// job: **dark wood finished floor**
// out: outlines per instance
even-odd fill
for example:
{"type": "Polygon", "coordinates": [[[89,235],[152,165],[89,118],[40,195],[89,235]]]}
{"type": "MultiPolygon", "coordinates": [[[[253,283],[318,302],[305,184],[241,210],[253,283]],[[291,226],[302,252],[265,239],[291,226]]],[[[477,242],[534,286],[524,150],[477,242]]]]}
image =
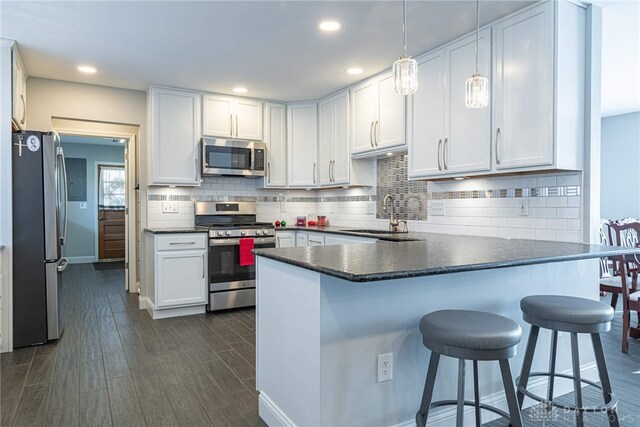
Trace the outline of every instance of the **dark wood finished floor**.
{"type": "MultiPolygon", "coordinates": [[[[0,357],[0,426],[179,426],[264,426],[257,413],[257,394],[255,390],[255,313],[253,309],[152,321],[147,312],[138,310],[137,296],[123,292],[124,274],[122,270],[96,271],[91,264],[71,266],[65,274],[65,332],[59,342],[50,345],[19,349],[0,357]]],[[[640,427],[640,342],[632,339],[630,355],[620,353],[620,323],[618,314],[613,330],[603,338],[614,390],[620,395],[621,426],[640,427]]],[[[560,414],[559,418],[543,425],[550,426],[574,426],[570,415],[560,414]]],[[[601,404],[600,395],[593,390],[585,389],[586,400],[601,404]]],[[[542,421],[533,419],[530,411],[524,414],[526,426],[543,426],[542,421]]],[[[587,426],[606,426],[603,417],[591,417],[587,421],[587,426]]],[[[506,426],[504,420],[486,424],[491,427],[506,426]]],[[[572,396],[568,395],[562,398],[570,403],[572,396]]]]}

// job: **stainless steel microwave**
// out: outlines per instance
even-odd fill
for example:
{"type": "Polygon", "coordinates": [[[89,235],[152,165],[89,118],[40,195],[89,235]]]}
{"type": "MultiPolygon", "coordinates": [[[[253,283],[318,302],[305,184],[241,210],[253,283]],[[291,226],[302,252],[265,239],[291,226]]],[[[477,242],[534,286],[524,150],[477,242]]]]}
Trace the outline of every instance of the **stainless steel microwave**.
{"type": "Polygon", "coordinates": [[[266,144],[259,142],[244,141],[209,138],[201,138],[202,160],[202,175],[227,176],[235,176],[258,177],[265,176],[266,152],[266,144]]]}

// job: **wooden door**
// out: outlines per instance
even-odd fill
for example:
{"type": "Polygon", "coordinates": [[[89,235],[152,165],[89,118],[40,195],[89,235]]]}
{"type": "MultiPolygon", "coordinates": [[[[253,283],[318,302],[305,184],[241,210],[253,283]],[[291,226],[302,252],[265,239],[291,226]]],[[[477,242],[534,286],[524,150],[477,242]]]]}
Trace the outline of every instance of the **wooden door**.
{"type": "Polygon", "coordinates": [[[98,211],[98,226],[99,248],[99,260],[116,259],[125,259],[125,245],[126,241],[125,230],[125,213],[124,209],[106,209],[100,208],[98,211]]]}

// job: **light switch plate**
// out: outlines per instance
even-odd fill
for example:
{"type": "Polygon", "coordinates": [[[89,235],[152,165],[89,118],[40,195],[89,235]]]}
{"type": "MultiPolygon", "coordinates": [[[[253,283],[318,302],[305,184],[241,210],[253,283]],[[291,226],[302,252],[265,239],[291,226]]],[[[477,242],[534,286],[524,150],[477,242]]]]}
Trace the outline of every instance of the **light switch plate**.
{"type": "Polygon", "coordinates": [[[283,202],[281,202],[280,205],[280,213],[286,213],[286,204],[283,202]]]}
{"type": "Polygon", "coordinates": [[[368,215],[372,215],[375,214],[375,203],[373,202],[371,202],[367,204],[366,212],[368,215]]]}
{"type": "Polygon", "coordinates": [[[445,202],[440,200],[430,200],[428,206],[428,211],[429,215],[434,216],[444,216],[445,214],[445,202]]]}
{"type": "Polygon", "coordinates": [[[177,201],[164,201],[166,202],[162,202],[162,212],[165,213],[178,213],[178,205],[177,201]]]}
{"type": "Polygon", "coordinates": [[[87,202],[80,202],[79,207],[79,209],[83,209],[83,210],[87,209],[87,202]]]}

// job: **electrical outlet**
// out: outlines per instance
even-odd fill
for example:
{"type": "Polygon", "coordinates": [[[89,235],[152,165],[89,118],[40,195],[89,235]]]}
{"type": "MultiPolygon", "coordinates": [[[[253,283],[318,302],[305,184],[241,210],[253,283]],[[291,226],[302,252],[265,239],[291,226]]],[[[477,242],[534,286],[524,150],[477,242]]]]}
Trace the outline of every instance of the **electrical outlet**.
{"type": "Polygon", "coordinates": [[[368,215],[372,215],[375,214],[375,205],[373,202],[369,202],[371,203],[368,203],[366,208],[366,212],[368,215]]]}
{"type": "Polygon", "coordinates": [[[430,200],[428,206],[428,211],[429,215],[434,216],[444,216],[445,214],[445,202],[440,200],[430,200]]]}
{"type": "Polygon", "coordinates": [[[336,204],[332,203],[330,205],[330,214],[334,214],[335,212],[335,205],[336,204]]]}
{"type": "Polygon", "coordinates": [[[164,201],[166,202],[162,202],[162,212],[165,213],[178,213],[178,205],[177,201],[164,201]]]}
{"type": "Polygon", "coordinates": [[[87,209],[87,202],[80,202],[79,207],[79,209],[87,209]]]}
{"type": "Polygon", "coordinates": [[[518,207],[518,215],[521,216],[528,216],[529,214],[529,201],[526,199],[521,199],[521,200],[518,207]]]}
{"type": "Polygon", "coordinates": [[[377,382],[383,382],[387,381],[392,380],[393,374],[393,353],[384,354],[378,355],[377,372],[377,382]]]}
{"type": "Polygon", "coordinates": [[[286,213],[286,204],[283,202],[281,202],[280,205],[280,213],[286,213]]]}

